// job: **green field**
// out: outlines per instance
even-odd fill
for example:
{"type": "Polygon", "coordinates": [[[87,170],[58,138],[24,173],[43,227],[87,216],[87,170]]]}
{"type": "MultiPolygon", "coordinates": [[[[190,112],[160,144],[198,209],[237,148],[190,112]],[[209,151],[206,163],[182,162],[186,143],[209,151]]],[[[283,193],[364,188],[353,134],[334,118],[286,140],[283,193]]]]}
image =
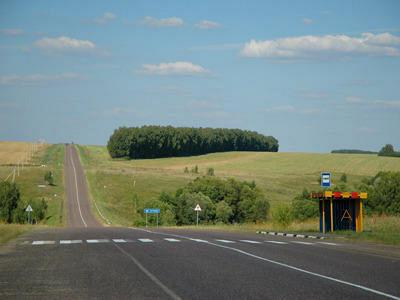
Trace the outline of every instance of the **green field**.
{"type": "Polygon", "coordinates": [[[156,197],[163,191],[172,192],[200,175],[204,175],[209,167],[213,167],[216,176],[227,177],[232,177],[243,180],[254,180],[259,187],[264,191],[272,206],[281,201],[289,201],[305,188],[312,190],[319,189],[318,179],[321,171],[330,171],[333,175],[333,183],[338,182],[341,175],[346,172],[348,189],[355,190],[357,186],[364,177],[373,176],[380,171],[400,171],[400,159],[373,155],[338,154],[289,153],[243,152],[235,152],[219,153],[190,157],[132,160],[112,160],[108,154],[106,147],[98,146],[79,146],[80,155],[86,171],[92,195],[105,215],[111,220],[113,224],[128,225],[132,224],[134,208],[133,194],[137,194],[140,200],[156,197]],[[184,173],[184,167],[193,168],[196,164],[199,168],[199,174],[184,173]]]}

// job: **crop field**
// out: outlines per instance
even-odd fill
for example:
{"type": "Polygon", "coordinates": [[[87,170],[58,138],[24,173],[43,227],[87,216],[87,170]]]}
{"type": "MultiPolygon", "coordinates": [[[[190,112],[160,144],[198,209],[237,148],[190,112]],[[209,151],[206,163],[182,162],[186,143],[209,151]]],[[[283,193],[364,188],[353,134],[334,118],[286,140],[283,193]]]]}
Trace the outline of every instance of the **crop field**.
{"type": "Polygon", "coordinates": [[[32,159],[31,152],[33,155],[35,148],[35,155],[42,153],[49,145],[36,143],[37,144],[27,142],[16,142],[0,141],[0,165],[11,165],[24,162],[32,163],[32,159]]]}
{"type": "Polygon", "coordinates": [[[400,171],[400,159],[373,155],[294,153],[248,152],[230,152],[188,157],[132,160],[112,160],[108,154],[106,147],[98,146],[79,146],[80,155],[87,174],[91,193],[98,203],[100,207],[114,224],[131,225],[134,208],[133,194],[138,195],[138,201],[158,196],[161,191],[173,192],[198,176],[205,175],[208,168],[214,168],[215,176],[232,177],[242,180],[253,181],[265,192],[266,198],[270,200],[272,207],[282,201],[290,201],[305,188],[312,190],[319,189],[319,177],[321,171],[328,171],[332,172],[334,184],[338,182],[342,174],[347,173],[347,190],[357,190],[357,186],[364,177],[373,176],[380,171],[400,171]],[[183,172],[186,166],[190,171],[197,164],[200,174],[187,173],[183,172]]]}
{"type": "Polygon", "coordinates": [[[24,165],[24,168],[19,168],[19,175],[17,170],[14,178],[13,171],[14,167],[18,160],[25,151],[32,151],[32,143],[8,142],[0,142],[0,158],[3,163],[0,166],[0,180],[5,180],[12,181],[13,177],[20,190],[22,199],[28,201],[35,198],[40,199],[44,198],[47,202],[48,206],[47,215],[43,223],[47,225],[62,225],[64,221],[64,192],[63,169],[64,149],[64,145],[44,145],[37,147],[37,151],[31,156],[27,165],[24,165]],[[54,185],[50,186],[46,185],[44,179],[44,175],[46,171],[52,171],[54,178],[54,185]]]}

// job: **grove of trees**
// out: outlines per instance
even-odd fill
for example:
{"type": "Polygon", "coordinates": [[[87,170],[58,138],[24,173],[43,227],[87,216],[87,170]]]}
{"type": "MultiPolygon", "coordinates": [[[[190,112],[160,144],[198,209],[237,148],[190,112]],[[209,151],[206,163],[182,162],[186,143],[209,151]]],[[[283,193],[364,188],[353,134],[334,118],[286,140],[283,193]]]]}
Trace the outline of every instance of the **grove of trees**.
{"type": "Polygon", "coordinates": [[[268,201],[262,191],[258,188],[254,182],[239,181],[234,179],[223,179],[213,176],[204,176],[197,178],[182,188],[178,189],[174,195],[162,193],[158,199],[148,200],[142,203],[141,207],[137,207],[135,225],[144,225],[144,221],[145,217],[143,211],[144,207],[157,207],[161,208],[160,224],[179,225],[195,224],[196,218],[195,206],[199,204],[202,209],[201,213],[199,214],[200,222],[204,224],[225,223],[263,222],[267,219],[270,206],[268,201]]]}
{"type": "Polygon", "coordinates": [[[195,128],[183,127],[161,126],[143,126],[141,127],[121,127],[115,130],[108,141],[107,148],[112,158],[120,158],[124,157],[133,159],[166,157],[199,155],[209,153],[231,151],[262,151],[277,152],[279,147],[278,140],[271,136],[266,136],[253,131],[234,129],[219,128],[215,129],[211,128],[195,128]]]}

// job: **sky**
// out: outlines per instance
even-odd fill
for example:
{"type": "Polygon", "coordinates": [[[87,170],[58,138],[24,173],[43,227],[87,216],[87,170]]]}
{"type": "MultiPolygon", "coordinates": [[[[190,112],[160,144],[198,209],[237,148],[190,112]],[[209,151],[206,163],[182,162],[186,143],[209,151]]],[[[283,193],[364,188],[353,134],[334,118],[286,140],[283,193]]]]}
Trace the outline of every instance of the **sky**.
{"type": "Polygon", "coordinates": [[[199,127],[221,127],[251,130],[279,139],[280,151],[311,152],[328,152],[334,149],[378,150],[387,142],[400,149],[400,1],[394,1],[106,1],[14,1],[1,0],[0,5],[0,140],[30,141],[43,139],[51,143],[64,142],[105,145],[113,131],[121,126],[164,125],[199,127]]]}

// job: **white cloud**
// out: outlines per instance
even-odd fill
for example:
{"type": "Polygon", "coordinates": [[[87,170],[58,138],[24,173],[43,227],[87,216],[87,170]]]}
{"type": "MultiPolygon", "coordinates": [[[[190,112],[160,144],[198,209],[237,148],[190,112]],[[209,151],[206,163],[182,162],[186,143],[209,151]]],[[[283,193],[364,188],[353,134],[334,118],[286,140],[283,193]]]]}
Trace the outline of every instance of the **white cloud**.
{"type": "Polygon", "coordinates": [[[51,75],[35,74],[22,76],[16,75],[0,76],[0,85],[33,85],[44,84],[52,82],[57,82],[75,80],[84,78],[80,75],[75,73],[61,73],[63,74],[51,75]]]}
{"type": "Polygon", "coordinates": [[[213,21],[207,20],[203,20],[201,21],[195,25],[197,28],[202,29],[207,29],[205,30],[212,29],[216,29],[221,27],[221,24],[218,23],[213,21]]]}
{"type": "Polygon", "coordinates": [[[93,20],[93,22],[97,24],[102,25],[106,24],[116,19],[117,17],[116,15],[110,12],[105,12],[102,16],[93,20]]]}
{"type": "Polygon", "coordinates": [[[388,56],[400,56],[400,37],[387,33],[378,34],[368,33],[364,33],[359,37],[351,37],[346,35],[304,36],[292,37],[270,40],[258,41],[254,39],[245,44],[240,53],[246,57],[295,59],[298,58],[311,58],[325,56],[373,55],[388,56]]]}
{"type": "Polygon", "coordinates": [[[373,104],[380,107],[390,109],[400,109],[400,101],[396,101],[381,100],[377,100],[372,102],[372,104],[373,104]]]}
{"type": "Polygon", "coordinates": [[[313,23],[313,20],[310,18],[303,18],[302,21],[304,24],[309,25],[313,23]]]}
{"type": "Polygon", "coordinates": [[[174,17],[159,19],[148,16],[146,16],[140,21],[138,22],[142,25],[150,27],[180,27],[184,25],[184,21],[180,18],[176,17],[174,17]]]}
{"type": "Polygon", "coordinates": [[[264,111],[271,113],[271,112],[284,113],[289,113],[308,114],[316,114],[321,112],[322,111],[318,108],[303,108],[299,109],[292,105],[283,105],[281,106],[277,106],[269,108],[268,108],[264,111]]]}
{"type": "Polygon", "coordinates": [[[46,37],[39,40],[35,42],[35,45],[40,48],[45,50],[56,51],[68,51],[75,52],[88,51],[95,50],[96,46],[94,43],[88,40],[81,40],[63,36],[55,38],[50,38],[46,37]]]}
{"type": "Polygon", "coordinates": [[[345,98],[346,102],[354,104],[358,104],[363,102],[363,100],[359,97],[353,96],[349,96],[345,98]]]}
{"type": "Polygon", "coordinates": [[[6,35],[13,36],[22,35],[24,33],[22,29],[14,28],[9,28],[7,29],[0,29],[0,33],[6,35]]]}
{"type": "Polygon", "coordinates": [[[209,71],[201,66],[200,65],[196,65],[190,62],[178,61],[179,62],[161,63],[157,65],[153,64],[143,64],[141,72],[148,74],[163,75],[199,75],[209,73],[209,71]]]}

